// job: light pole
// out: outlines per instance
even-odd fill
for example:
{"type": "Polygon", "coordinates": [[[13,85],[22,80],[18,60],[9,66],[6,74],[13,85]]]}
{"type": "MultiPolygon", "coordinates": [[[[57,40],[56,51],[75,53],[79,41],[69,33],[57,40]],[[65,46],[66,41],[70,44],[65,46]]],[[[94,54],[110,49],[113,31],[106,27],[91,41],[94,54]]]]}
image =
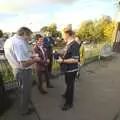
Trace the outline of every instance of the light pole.
{"type": "Polygon", "coordinates": [[[117,8],[116,17],[115,15],[116,19],[115,22],[116,20],[115,28],[113,34],[113,49],[115,52],[119,52],[120,50],[119,51],[120,47],[119,49],[120,43],[120,0],[117,0],[117,8]]]}

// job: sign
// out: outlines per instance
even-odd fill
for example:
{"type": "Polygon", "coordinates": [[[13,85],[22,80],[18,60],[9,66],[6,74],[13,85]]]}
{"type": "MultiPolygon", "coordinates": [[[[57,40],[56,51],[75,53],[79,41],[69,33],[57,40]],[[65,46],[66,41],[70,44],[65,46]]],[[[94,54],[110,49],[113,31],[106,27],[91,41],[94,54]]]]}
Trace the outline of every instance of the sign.
{"type": "Polygon", "coordinates": [[[107,57],[112,55],[112,47],[107,43],[106,42],[102,48],[101,48],[100,52],[100,56],[107,57]]]}

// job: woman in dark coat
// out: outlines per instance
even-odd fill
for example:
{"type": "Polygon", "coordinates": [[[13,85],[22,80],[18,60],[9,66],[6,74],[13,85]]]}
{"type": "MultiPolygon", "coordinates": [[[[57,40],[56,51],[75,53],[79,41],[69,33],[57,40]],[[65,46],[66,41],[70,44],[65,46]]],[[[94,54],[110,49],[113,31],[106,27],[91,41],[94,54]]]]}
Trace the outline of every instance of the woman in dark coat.
{"type": "Polygon", "coordinates": [[[61,59],[58,60],[58,61],[61,65],[61,69],[65,76],[66,90],[64,94],[61,96],[65,98],[65,103],[62,108],[62,110],[67,110],[73,107],[74,90],[74,86],[76,74],[78,70],[79,56],[79,45],[75,40],[74,36],[74,32],[70,29],[64,29],[63,34],[64,41],[66,42],[66,46],[65,46],[63,54],[61,54],[61,59]]]}

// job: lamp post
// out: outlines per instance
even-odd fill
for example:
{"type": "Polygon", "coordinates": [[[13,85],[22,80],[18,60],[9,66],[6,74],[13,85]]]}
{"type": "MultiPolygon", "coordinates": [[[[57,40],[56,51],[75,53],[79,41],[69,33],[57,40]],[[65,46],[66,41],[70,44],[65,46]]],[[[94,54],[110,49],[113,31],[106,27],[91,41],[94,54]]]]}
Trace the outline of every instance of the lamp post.
{"type": "Polygon", "coordinates": [[[113,33],[113,50],[116,52],[120,52],[120,0],[118,0],[117,6],[117,10],[116,19],[115,29],[113,33]]]}

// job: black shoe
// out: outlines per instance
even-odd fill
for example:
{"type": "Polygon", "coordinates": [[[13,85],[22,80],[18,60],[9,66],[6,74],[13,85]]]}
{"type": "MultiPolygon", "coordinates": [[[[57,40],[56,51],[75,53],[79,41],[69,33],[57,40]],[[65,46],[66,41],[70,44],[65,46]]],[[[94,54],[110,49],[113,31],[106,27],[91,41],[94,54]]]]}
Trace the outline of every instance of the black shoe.
{"type": "Polygon", "coordinates": [[[44,94],[48,94],[48,92],[47,91],[43,89],[39,89],[40,93],[42,93],[44,96],[44,94]]]}
{"type": "Polygon", "coordinates": [[[66,98],[66,94],[62,94],[61,96],[62,98],[66,98]]]}
{"type": "Polygon", "coordinates": [[[55,78],[55,75],[51,74],[50,73],[50,78],[55,78]]]}
{"type": "Polygon", "coordinates": [[[62,111],[66,111],[72,108],[73,106],[74,105],[65,104],[64,105],[61,109],[62,111]]]}
{"type": "Polygon", "coordinates": [[[48,92],[39,86],[38,87],[39,92],[43,94],[43,95],[48,93],[48,92]]]}
{"type": "Polygon", "coordinates": [[[27,115],[31,115],[34,111],[35,113],[35,108],[29,108],[27,112],[21,112],[21,115],[26,116],[27,115]]]}
{"type": "Polygon", "coordinates": [[[47,88],[54,88],[54,86],[50,84],[51,85],[47,85],[47,88]]]}

